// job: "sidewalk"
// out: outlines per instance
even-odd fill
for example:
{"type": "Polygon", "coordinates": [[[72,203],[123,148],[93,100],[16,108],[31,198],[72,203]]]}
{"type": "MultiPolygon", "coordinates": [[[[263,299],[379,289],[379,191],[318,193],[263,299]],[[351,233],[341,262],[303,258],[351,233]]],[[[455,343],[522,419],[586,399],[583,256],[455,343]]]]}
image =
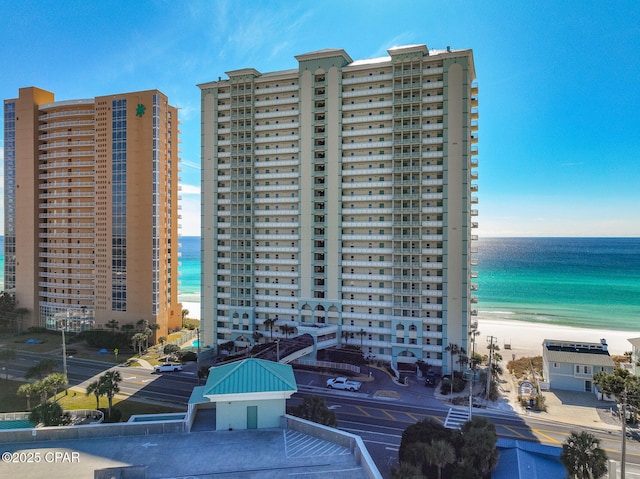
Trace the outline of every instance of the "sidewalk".
{"type": "MultiPolygon", "coordinates": [[[[500,387],[501,398],[496,401],[490,401],[480,397],[484,389],[484,384],[474,383],[474,403],[480,404],[482,408],[490,411],[514,414],[523,417],[532,417],[584,427],[618,431],[620,427],[618,419],[610,410],[615,404],[597,400],[595,396],[586,393],[574,392],[544,392],[547,408],[546,412],[533,411],[523,407],[517,399],[518,389],[513,377],[505,370],[500,387]]],[[[445,407],[468,408],[469,389],[450,395],[440,394],[440,382],[434,387],[426,387],[423,379],[413,375],[408,375],[407,384],[401,384],[384,368],[371,366],[369,369],[371,376],[362,375],[353,379],[363,382],[361,392],[371,393],[373,397],[402,401],[409,404],[423,405],[427,399],[437,400],[445,407]],[[456,406],[451,403],[451,398],[461,398],[464,404],[456,406]]]]}

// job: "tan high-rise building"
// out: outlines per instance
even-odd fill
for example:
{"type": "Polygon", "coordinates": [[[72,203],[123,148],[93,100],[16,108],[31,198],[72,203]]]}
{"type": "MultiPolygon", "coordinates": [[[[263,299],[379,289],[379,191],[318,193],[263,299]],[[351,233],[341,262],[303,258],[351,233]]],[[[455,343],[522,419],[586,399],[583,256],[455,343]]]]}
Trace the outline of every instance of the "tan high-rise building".
{"type": "Polygon", "coordinates": [[[201,343],[213,347],[231,341],[239,348],[251,345],[262,335],[266,337],[280,336],[310,333],[316,349],[350,344],[362,347],[365,356],[400,366],[420,359],[447,372],[451,370],[450,344],[468,350],[469,332],[476,326],[473,276],[477,179],[477,90],[472,50],[428,50],[425,44],[391,48],[387,57],[353,61],[343,49],[328,49],[297,56],[297,69],[264,73],[251,68],[227,72],[228,78],[201,84],[203,192],[202,239],[203,243],[201,343]]]}
{"type": "Polygon", "coordinates": [[[27,308],[20,327],[36,326],[59,329],[62,321],[74,330],[101,327],[113,319],[121,326],[144,320],[161,327],[156,334],[166,336],[168,329],[181,327],[181,307],[178,301],[178,112],[161,92],[155,90],[111,95],[79,100],[55,101],[53,93],[29,86],[19,89],[19,98],[4,100],[5,159],[5,291],[13,295],[19,308],[27,308]]]}

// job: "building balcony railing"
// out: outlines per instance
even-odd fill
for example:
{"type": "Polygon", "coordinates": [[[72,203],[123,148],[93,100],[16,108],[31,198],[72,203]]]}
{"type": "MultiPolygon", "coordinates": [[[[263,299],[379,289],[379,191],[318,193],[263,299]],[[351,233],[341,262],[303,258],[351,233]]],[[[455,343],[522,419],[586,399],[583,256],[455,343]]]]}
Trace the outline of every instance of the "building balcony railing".
{"type": "Polygon", "coordinates": [[[342,78],[342,85],[347,85],[363,83],[369,83],[383,81],[387,80],[391,80],[394,76],[390,73],[386,74],[381,74],[368,76],[364,76],[349,78],[342,78]]]}
{"type": "Polygon", "coordinates": [[[72,142],[70,141],[56,141],[49,143],[41,144],[39,147],[40,150],[45,150],[59,148],[63,148],[67,149],[70,148],[74,148],[82,146],[94,146],[94,140],[77,140],[72,142]]]}
{"type": "Polygon", "coordinates": [[[67,128],[73,126],[93,126],[95,122],[92,118],[91,120],[84,120],[62,121],[58,121],[45,124],[39,126],[39,130],[47,130],[59,128],[67,128]]]}
{"type": "Polygon", "coordinates": [[[342,95],[343,98],[349,98],[367,96],[376,95],[374,96],[385,95],[390,95],[394,90],[390,87],[385,87],[383,88],[378,88],[364,89],[349,91],[344,91],[342,95]]]}
{"type": "Polygon", "coordinates": [[[39,160],[47,160],[53,158],[61,158],[84,157],[92,157],[96,154],[94,150],[75,150],[70,152],[53,152],[39,155],[39,160]]]}
{"type": "Polygon", "coordinates": [[[78,233],[58,232],[39,232],[39,238],[44,239],[50,239],[48,238],[54,239],[58,238],[69,239],[94,239],[95,236],[93,232],[78,233]]]}
{"type": "Polygon", "coordinates": [[[77,294],[55,293],[47,291],[40,291],[39,294],[40,297],[61,299],[82,300],[87,300],[91,301],[95,298],[94,295],[88,294],[77,294]]]}
{"type": "MultiPolygon", "coordinates": [[[[39,277],[46,278],[64,279],[87,280],[94,280],[96,275],[90,274],[85,274],[63,273],[54,273],[46,271],[39,271],[39,277]]],[[[60,286],[59,282],[54,284],[60,286]]]]}
{"type": "Polygon", "coordinates": [[[53,132],[39,135],[38,138],[40,140],[48,140],[54,138],[66,138],[78,136],[92,136],[95,134],[95,130],[91,129],[84,129],[82,130],[77,130],[70,132],[66,131],[60,132],[53,132]]]}
{"type": "Polygon", "coordinates": [[[94,160],[76,160],[69,162],[70,161],[53,162],[49,162],[39,165],[39,170],[44,170],[62,168],[68,169],[69,168],[92,167],[95,165],[94,160]]]}
{"type": "MultiPolygon", "coordinates": [[[[77,181],[73,182],[63,182],[53,181],[55,182],[41,183],[39,185],[39,189],[43,189],[68,188],[88,187],[92,187],[96,184],[92,181],[88,182],[77,181]]],[[[68,192],[67,195],[71,195],[68,192]]]]}
{"type": "Polygon", "coordinates": [[[42,252],[38,254],[40,258],[54,258],[68,259],[66,258],[73,259],[94,259],[96,255],[85,253],[60,253],[42,252]]]}
{"type": "Polygon", "coordinates": [[[64,289],[71,290],[92,290],[96,287],[92,284],[88,283],[75,283],[71,284],[48,282],[39,282],[39,287],[44,288],[50,288],[59,289],[66,290],[64,289]]]}
{"type": "Polygon", "coordinates": [[[54,262],[39,262],[39,267],[43,268],[56,269],[94,269],[96,265],[90,264],[69,264],[54,262]]]}
{"type": "Polygon", "coordinates": [[[92,171],[57,171],[53,173],[45,173],[39,175],[39,179],[64,178],[90,177],[94,177],[96,172],[92,171]]]}
{"type": "Polygon", "coordinates": [[[57,111],[41,115],[37,118],[41,121],[43,121],[55,118],[59,118],[79,116],[92,116],[96,113],[94,109],[77,109],[73,110],[57,111]]]}

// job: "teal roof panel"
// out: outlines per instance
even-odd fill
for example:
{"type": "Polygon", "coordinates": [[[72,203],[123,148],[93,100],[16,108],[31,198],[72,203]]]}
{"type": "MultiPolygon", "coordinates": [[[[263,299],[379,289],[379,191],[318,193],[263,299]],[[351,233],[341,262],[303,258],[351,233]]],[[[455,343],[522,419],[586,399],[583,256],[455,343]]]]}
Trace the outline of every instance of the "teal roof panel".
{"type": "Polygon", "coordinates": [[[280,392],[297,391],[297,385],[292,367],[287,364],[282,364],[255,358],[251,358],[217,367],[211,367],[203,395],[221,395],[269,392],[280,392]]]}

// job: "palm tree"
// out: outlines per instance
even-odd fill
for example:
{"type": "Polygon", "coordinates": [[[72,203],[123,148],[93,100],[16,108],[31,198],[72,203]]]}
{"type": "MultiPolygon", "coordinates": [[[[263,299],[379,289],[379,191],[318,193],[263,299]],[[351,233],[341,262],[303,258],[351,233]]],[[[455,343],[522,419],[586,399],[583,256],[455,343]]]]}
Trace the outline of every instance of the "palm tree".
{"type": "Polygon", "coordinates": [[[54,396],[54,402],[57,402],[57,395],[58,391],[64,389],[68,384],[68,380],[66,375],[62,373],[53,373],[44,378],[41,382],[44,384],[48,391],[52,392],[54,396]]]}
{"type": "Polygon", "coordinates": [[[285,324],[280,327],[281,331],[284,333],[286,338],[288,339],[288,336],[289,334],[294,332],[295,328],[295,327],[288,325],[285,324]]]}
{"type": "Polygon", "coordinates": [[[454,462],[456,458],[455,450],[451,444],[444,440],[436,440],[430,442],[426,447],[424,454],[427,463],[437,467],[438,471],[438,479],[441,479],[441,472],[443,467],[454,462]]]}
{"type": "Polygon", "coordinates": [[[148,339],[148,336],[144,333],[137,333],[133,335],[131,339],[134,346],[135,347],[137,347],[139,356],[143,356],[141,351],[143,343],[148,339]]]}
{"type": "Polygon", "coordinates": [[[419,441],[414,443],[413,443],[408,446],[405,458],[409,463],[415,466],[418,470],[422,471],[423,464],[427,462],[427,449],[429,445],[424,442],[419,441]]]}
{"type": "Polygon", "coordinates": [[[270,340],[272,343],[273,339],[273,328],[277,320],[278,319],[272,318],[266,318],[263,323],[265,327],[269,328],[270,332],[270,340]]]}
{"type": "Polygon", "coordinates": [[[87,386],[86,391],[86,395],[94,394],[96,399],[96,409],[99,409],[99,400],[101,396],[105,394],[103,384],[100,380],[96,380],[87,386]]]}
{"type": "Polygon", "coordinates": [[[115,331],[119,329],[119,323],[117,320],[113,319],[112,319],[106,323],[105,326],[106,327],[112,330],[112,333],[115,334],[115,331]]]}
{"type": "Polygon", "coordinates": [[[444,349],[449,352],[450,352],[451,362],[450,360],[452,379],[453,377],[453,369],[454,362],[453,358],[454,356],[459,354],[460,352],[460,347],[456,344],[452,343],[448,343],[450,344],[444,349]]]}
{"type": "Polygon", "coordinates": [[[424,479],[425,477],[418,468],[406,462],[401,462],[398,467],[391,469],[391,475],[392,479],[424,479]]]}
{"type": "Polygon", "coordinates": [[[583,431],[579,433],[572,432],[563,445],[560,459],[571,477],[577,479],[598,479],[603,477],[607,471],[607,457],[605,451],[599,447],[600,441],[594,436],[587,432],[583,431]]]}
{"type": "Polygon", "coordinates": [[[31,396],[38,396],[38,391],[35,383],[28,383],[20,386],[17,391],[17,396],[26,398],[27,410],[31,410],[30,402],[31,396]]]}
{"type": "Polygon", "coordinates": [[[110,417],[111,415],[113,397],[119,392],[119,384],[122,380],[122,378],[119,371],[109,371],[100,377],[101,384],[104,390],[104,395],[106,395],[108,400],[108,413],[110,417]]]}

